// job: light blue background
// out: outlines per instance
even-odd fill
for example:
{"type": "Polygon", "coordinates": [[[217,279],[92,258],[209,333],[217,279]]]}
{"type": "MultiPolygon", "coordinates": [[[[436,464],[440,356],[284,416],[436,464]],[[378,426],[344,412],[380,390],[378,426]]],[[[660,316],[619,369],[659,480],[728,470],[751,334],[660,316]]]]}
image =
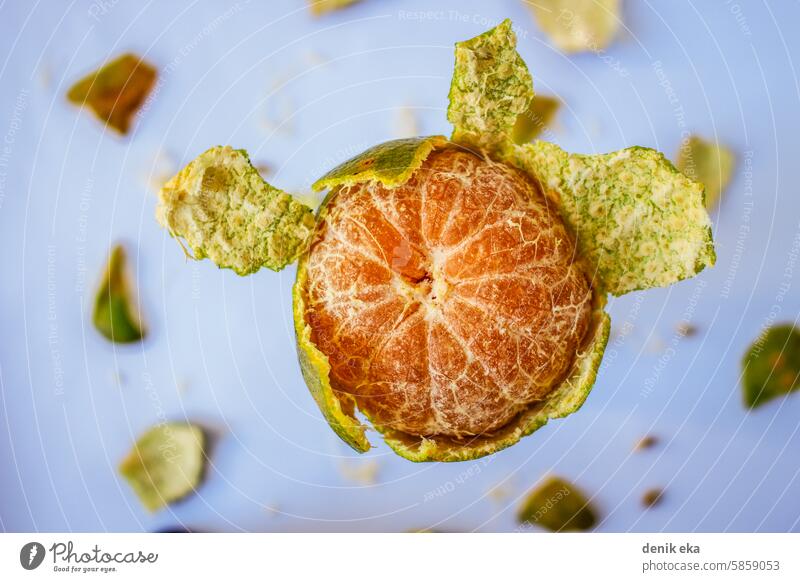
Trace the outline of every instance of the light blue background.
{"type": "Polygon", "coordinates": [[[520,0],[372,0],[335,15],[313,20],[301,0],[258,2],[0,1],[0,147],[8,146],[0,160],[0,403],[0,528],[7,530],[150,530],[181,525],[201,530],[378,531],[428,527],[461,531],[513,531],[520,498],[547,471],[566,476],[592,495],[603,516],[599,531],[797,531],[800,517],[800,395],[747,412],[740,403],[740,355],[766,322],[797,320],[800,303],[791,243],[800,235],[798,188],[800,90],[793,60],[800,55],[796,30],[800,9],[796,2],[627,1],[623,35],[604,55],[566,56],[551,47],[520,0]],[[656,147],[673,157],[686,129],[731,144],[739,159],[736,175],[714,220],[719,261],[715,268],[686,283],[610,301],[615,330],[596,386],[582,411],[485,460],[456,464],[413,464],[392,455],[373,433],[374,450],[359,458],[325,424],[298,374],[290,318],[290,290],[295,268],[240,278],[207,262],[189,263],[153,218],[155,197],[150,184],[215,143],[247,148],[255,161],[272,165],[272,183],[302,193],[320,173],[367,146],[396,136],[398,110],[414,108],[423,134],[450,132],[445,115],[454,41],[472,37],[505,17],[513,17],[537,90],[564,100],[552,138],[570,151],[605,152],[635,144],[656,147]],[[199,420],[219,434],[206,483],[189,499],[153,516],[144,511],[114,469],[138,434],[161,418],[199,420]],[[118,138],[63,98],[69,85],[107,58],[132,49],[161,68],[161,82],[130,137],[118,138]],[[92,293],[110,246],[115,240],[127,243],[150,335],[142,345],[115,347],[97,335],[88,320],[92,293]],[[665,503],[649,512],[640,509],[639,496],[651,486],[666,486],[665,503]],[[376,462],[377,484],[356,483],[342,472],[376,462]],[[631,453],[634,442],[649,432],[663,439],[649,452],[631,453]],[[676,337],[676,326],[687,311],[699,333],[692,338],[676,337]],[[407,11],[440,9],[433,19],[413,20],[407,11]],[[505,495],[488,495],[501,482],[505,495]]]}

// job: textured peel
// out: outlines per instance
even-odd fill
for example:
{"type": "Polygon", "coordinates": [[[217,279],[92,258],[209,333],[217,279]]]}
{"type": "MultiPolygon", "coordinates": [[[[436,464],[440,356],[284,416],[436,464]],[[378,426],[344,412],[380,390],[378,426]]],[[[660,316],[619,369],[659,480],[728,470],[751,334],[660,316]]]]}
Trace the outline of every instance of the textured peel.
{"type": "Polygon", "coordinates": [[[538,141],[516,147],[515,162],[536,176],[546,193],[561,210],[563,218],[576,237],[580,253],[591,265],[594,272],[594,285],[601,290],[620,295],[636,290],[665,286],[693,276],[716,261],[710,220],[704,206],[703,186],[682,174],[660,153],[648,148],[634,147],[603,155],[568,154],[554,144],[538,141]]]}
{"type": "Polygon", "coordinates": [[[540,27],[547,35],[556,47],[567,53],[586,51],[599,52],[610,44],[618,31],[621,20],[621,0],[531,0],[525,2],[533,12],[540,27]]]}
{"type": "Polygon", "coordinates": [[[501,151],[510,143],[518,116],[525,114],[534,95],[531,76],[525,63],[516,50],[516,36],[513,31],[511,21],[507,19],[496,27],[470,40],[456,43],[455,64],[449,96],[448,119],[454,126],[451,140],[457,143],[491,151],[501,151]]]}
{"type": "Polygon", "coordinates": [[[120,245],[115,245],[112,249],[103,275],[95,297],[92,320],[95,327],[100,333],[112,342],[121,343],[128,343],[141,340],[144,336],[144,332],[131,290],[126,269],[126,259],[124,248],[120,245]]]}
{"type": "Polygon", "coordinates": [[[95,115],[109,127],[122,134],[126,134],[130,127],[130,122],[151,91],[157,75],[157,70],[134,54],[124,54],[74,84],[67,93],[67,99],[76,105],[89,107],[95,115]]]}
{"type": "Polygon", "coordinates": [[[685,175],[705,185],[705,202],[707,208],[712,209],[716,206],[722,193],[730,180],[735,164],[735,155],[731,150],[722,144],[707,141],[700,137],[692,135],[681,147],[676,165],[685,175]]]}
{"type": "Polygon", "coordinates": [[[429,136],[392,140],[373,147],[332,169],[313,184],[312,189],[316,191],[350,185],[365,181],[374,180],[388,187],[396,186],[405,183],[417,168],[418,169],[433,150],[446,145],[447,141],[443,136],[429,136]]]}
{"type": "Polygon", "coordinates": [[[144,506],[152,512],[184,497],[194,491],[202,479],[205,465],[205,436],[202,428],[190,423],[173,422],[156,425],[144,433],[138,440],[126,458],[120,464],[119,471],[134,490],[144,506]]]}
{"type": "Polygon", "coordinates": [[[173,236],[186,242],[196,259],[209,258],[219,267],[232,269],[241,276],[258,271],[262,266],[277,271],[296,260],[305,250],[315,224],[312,210],[289,195],[265,182],[253,166],[244,150],[236,150],[228,146],[216,146],[200,155],[163,186],[159,194],[159,202],[156,212],[157,219],[173,236]]]}

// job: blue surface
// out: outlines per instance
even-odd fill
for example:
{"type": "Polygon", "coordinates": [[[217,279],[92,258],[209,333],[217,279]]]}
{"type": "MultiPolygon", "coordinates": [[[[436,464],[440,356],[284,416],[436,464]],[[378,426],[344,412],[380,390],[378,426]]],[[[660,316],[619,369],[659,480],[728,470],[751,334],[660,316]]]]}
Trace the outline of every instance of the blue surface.
{"type": "Polygon", "coordinates": [[[797,531],[800,518],[800,395],[772,403],[748,414],[740,403],[740,356],[766,322],[796,321],[800,310],[797,255],[800,215],[796,175],[800,150],[798,80],[793,59],[800,55],[797,2],[628,1],[624,10],[627,30],[605,55],[564,56],[548,44],[520,0],[436,2],[437,18],[416,21],[407,14],[433,4],[422,0],[371,0],[344,12],[314,21],[300,0],[260,2],[0,2],[0,298],[0,528],[7,530],[149,530],[181,524],[207,530],[360,531],[420,529],[511,531],[520,496],[548,471],[569,477],[593,495],[604,516],[599,531],[797,531]],[[470,463],[414,465],[392,455],[382,443],[363,458],[354,454],[329,430],[304,386],[295,359],[289,295],[295,269],[240,278],[207,262],[189,264],[153,218],[155,199],[150,183],[213,144],[232,143],[272,166],[272,183],[302,193],[321,172],[367,146],[396,136],[393,124],[400,108],[414,107],[423,133],[449,133],[445,113],[454,42],[474,36],[505,17],[513,18],[538,91],[559,95],[565,103],[553,138],[570,151],[603,152],[639,143],[674,154],[686,130],[724,141],[736,150],[740,164],[715,220],[718,266],[683,284],[613,300],[610,307],[615,329],[598,383],[582,411],[487,459],[470,463]],[[144,511],[114,469],[138,434],[160,418],[199,420],[219,433],[208,478],[196,495],[153,516],[144,511]],[[123,50],[134,50],[161,68],[161,82],[130,137],[119,139],[63,99],[70,83],[123,50]],[[127,243],[150,335],[143,344],[116,348],[98,335],[88,322],[92,291],[110,246],[115,240],[127,243]],[[353,482],[341,470],[378,463],[377,484],[353,482]],[[645,513],[638,498],[650,486],[666,486],[664,504],[645,513]],[[661,446],[644,453],[631,453],[635,441],[648,432],[662,437],[661,446]],[[688,339],[676,336],[676,325],[687,312],[700,333],[688,339]],[[501,482],[506,496],[488,495],[501,482]]]}

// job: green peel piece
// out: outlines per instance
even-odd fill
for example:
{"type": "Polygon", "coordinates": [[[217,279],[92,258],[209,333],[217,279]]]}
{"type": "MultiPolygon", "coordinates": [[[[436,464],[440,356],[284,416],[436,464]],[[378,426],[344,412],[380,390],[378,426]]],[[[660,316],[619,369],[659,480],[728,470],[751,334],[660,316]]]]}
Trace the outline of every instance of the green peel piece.
{"type": "Polygon", "coordinates": [[[516,50],[516,36],[513,31],[511,21],[507,19],[496,27],[470,40],[456,43],[455,56],[455,66],[449,96],[448,120],[454,125],[451,141],[489,151],[503,150],[511,140],[518,117],[526,112],[534,96],[532,78],[525,63],[516,50]]]}
{"type": "MultiPolygon", "coordinates": [[[[306,303],[304,290],[307,280],[306,258],[299,262],[296,280],[293,289],[293,312],[299,362],[302,374],[308,388],[326,420],[337,435],[356,451],[362,453],[368,451],[371,446],[365,435],[366,427],[355,418],[355,403],[343,394],[334,393],[329,380],[330,368],[329,359],[314,344],[311,339],[311,329],[304,317],[306,303]]],[[[325,213],[324,202],[320,212],[325,213]]]]}
{"type": "Polygon", "coordinates": [[[558,477],[549,477],[537,486],[528,496],[518,514],[518,521],[522,524],[534,524],[553,532],[586,531],[594,527],[597,521],[596,513],[586,496],[570,482],[558,477]]]}
{"type": "Polygon", "coordinates": [[[357,3],[362,0],[308,0],[310,9],[313,16],[319,16],[345,8],[357,3]]]}
{"type": "Polygon", "coordinates": [[[129,454],[120,464],[119,471],[133,489],[146,509],[153,512],[192,493],[202,480],[206,457],[205,453],[206,439],[203,430],[194,424],[173,422],[156,425],[141,436],[129,454]]]}
{"type": "Polygon", "coordinates": [[[542,31],[548,36],[555,46],[566,53],[572,53],[584,51],[599,52],[610,44],[617,33],[621,20],[621,0],[533,0],[526,3],[533,12],[542,31]]]}
{"type": "Polygon", "coordinates": [[[471,460],[492,454],[515,444],[522,438],[531,434],[546,424],[549,420],[566,417],[579,409],[586,399],[594,384],[607,342],[610,328],[610,319],[604,311],[605,297],[595,299],[592,326],[567,378],[542,402],[531,407],[510,423],[492,435],[459,440],[448,437],[416,437],[397,431],[375,426],[383,434],[385,441],[398,455],[415,462],[435,461],[448,462],[471,460]]]}
{"type": "Polygon", "coordinates": [[[95,327],[100,333],[112,342],[121,343],[129,343],[141,340],[144,336],[144,330],[139,317],[131,291],[126,270],[126,257],[124,249],[121,245],[116,245],[112,249],[103,275],[95,297],[92,320],[95,327]]]}
{"type": "Polygon", "coordinates": [[[543,130],[549,126],[561,105],[560,101],[554,97],[540,95],[536,95],[531,102],[527,110],[518,117],[513,129],[512,137],[515,143],[520,144],[529,142],[539,135],[543,130]]]}
{"type": "Polygon", "coordinates": [[[661,153],[648,148],[634,147],[603,155],[568,154],[554,144],[539,141],[516,147],[516,164],[538,179],[545,193],[560,209],[562,217],[575,236],[581,257],[589,262],[590,274],[594,274],[593,286],[619,296],[635,290],[666,286],[694,275],[715,262],[710,220],[704,206],[702,185],[679,172],[661,153]]]}
{"type": "Polygon", "coordinates": [[[733,152],[722,144],[707,141],[697,136],[692,136],[681,145],[676,165],[687,176],[705,185],[706,207],[712,209],[716,206],[720,196],[729,182],[735,166],[735,156],[733,152]]]}
{"type": "Polygon", "coordinates": [[[306,249],[314,229],[315,222],[312,210],[289,195],[264,181],[244,150],[236,150],[228,146],[218,146],[208,150],[199,156],[168,182],[160,191],[156,217],[172,236],[185,241],[196,259],[208,258],[221,268],[230,268],[240,275],[246,275],[257,271],[264,266],[277,272],[296,260],[306,249]]]}
{"type": "Polygon", "coordinates": [[[88,106],[101,121],[121,134],[127,134],[131,120],[150,92],[155,82],[157,75],[156,69],[133,54],[124,54],[77,82],[67,93],[67,100],[79,106],[88,106]]]}
{"type": "Polygon", "coordinates": [[[405,183],[434,149],[446,146],[447,140],[442,136],[432,136],[392,140],[373,147],[334,168],[319,179],[311,187],[316,191],[372,180],[379,181],[387,187],[393,187],[405,183]]]}
{"type": "Polygon", "coordinates": [[[744,369],[743,378],[743,394],[745,407],[754,408],[800,389],[800,330],[789,324],[770,327],[751,345],[744,357],[742,363],[744,369]]]}

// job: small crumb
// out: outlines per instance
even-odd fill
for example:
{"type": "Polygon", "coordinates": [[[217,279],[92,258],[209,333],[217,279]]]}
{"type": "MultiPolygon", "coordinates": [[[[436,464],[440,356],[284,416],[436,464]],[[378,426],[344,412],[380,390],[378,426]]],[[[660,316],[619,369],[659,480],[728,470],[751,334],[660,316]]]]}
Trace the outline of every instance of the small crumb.
{"type": "Polygon", "coordinates": [[[405,105],[395,110],[393,122],[393,127],[392,131],[395,138],[399,139],[404,138],[416,137],[420,134],[419,125],[415,111],[409,106],[405,105]]]}
{"type": "Polygon", "coordinates": [[[264,511],[268,516],[273,518],[278,516],[280,512],[279,508],[276,504],[267,505],[263,506],[264,511]]]}
{"type": "Polygon", "coordinates": [[[363,485],[373,485],[377,483],[377,479],[380,467],[377,461],[371,460],[354,462],[341,460],[338,466],[339,472],[344,479],[363,485]]]}
{"type": "Polygon", "coordinates": [[[48,64],[44,63],[40,66],[37,72],[37,79],[40,85],[44,89],[49,89],[52,84],[52,72],[51,68],[48,64]]]}
{"type": "Polygon", "coordinates": [[[267,163],[262,162],[254,165],[255,169],[259,172],[260,176],[265,179],[271,175],[274,169],[267,163]]]}
{"type": "Polygon", "coordinates": [[[641,500],[642,504],[645,508],[649,508],[654,507],[660,504],[663,499],[664,493],[663,489],[659,488],[653,488],[646,491],[643,495],[641,500]]]}
{"type": "Polygon", "coordinates": [[[327,64],[330,60],[328,58],[319,52],[313,49],[309,49],[304,52],[302,56],[303,62],[307,65],[311,67],[327,64]]]}
{"type": "Polygon", "coordinates": [[[119,371],[120,370],[116,370],[112,372],[112,380],[117,386],[121,387],[126,384],[126,378],[123,372],[119,371]]]}
{"type": "Polygon", "coordinates": [[[261,119],[261,124],[264,130],[270,132],[279,131],[286,135],[292,135],[294,132],[294,127],[291,119],[295,111],[294,103],[286,94],[273,97],[272,102],[273,106],[269,106],[263,113],[261,119]]]}
{"type": "Polygon", "coordinates": [[[494,486],[488,491],[488,495],[491,500],[496,502],[501,503],[512,497],[514,490],[512,484],[507,481],[494,486]]]}
{"type": "Polygon", "coordinates": [[[149,168],[144,175],[144,179],[150,191],[158,193],[167,181],[168,181],[178,172],[177,164],[173,156],[168,152],[160,150],[153,158],[149,168]]]}
{"type": "Polygon", "coordinates": [[[686,337],[691,337],[697,334],[698,330],[697,327],[687,322],[681,322],[676,326],[676,330],[681,336],[686,337]]]}
{"type": "Polygon", "coordinates": [[[647,435],[640,439],[633,450],[638,451],[643,451],[654,447],[659,444],[659,438],[653,435],[647,435]]]}
{"type": "Polygon", "coordinates": [[[655,354],[659,354],[663,352],[666,348],[666,343],[659,337],[653,336],[646,346],[647,353],[655,354]]]}
{"type": "Polygon", "coordinates": [[[176,384],[176,389],[179,394],[184,394],[189,390],[190,384],[186,378],[181,378],[183,379],[178,380],[176,384]]]}

